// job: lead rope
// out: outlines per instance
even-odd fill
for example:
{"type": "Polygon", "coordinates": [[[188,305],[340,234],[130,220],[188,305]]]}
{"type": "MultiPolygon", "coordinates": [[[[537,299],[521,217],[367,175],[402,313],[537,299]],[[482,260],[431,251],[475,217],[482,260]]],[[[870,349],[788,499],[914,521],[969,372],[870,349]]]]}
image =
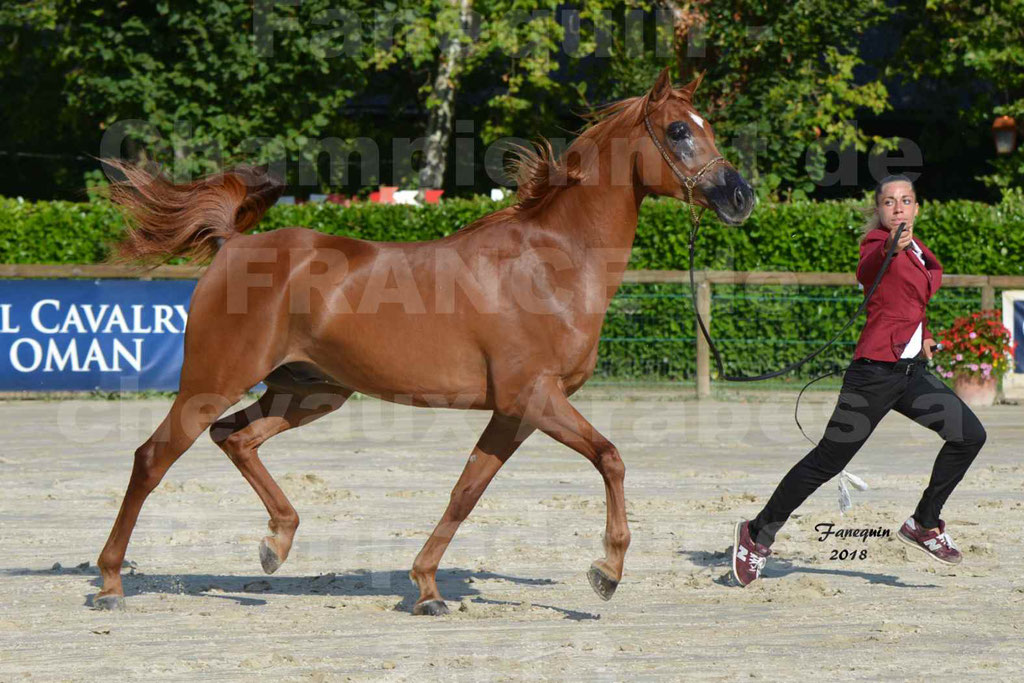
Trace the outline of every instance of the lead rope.
{"type": "MultiPolygon", "coordinates": [[[[858,309],[837,334],[824,345],[804,358],[780,370],[752,377],[725,375],[721,357],[711,338],[697,309],[694,275],[695,243],[700,226],[698,217],[694,220],[690,243],[690,270],[691,298],[693,309],[702,333],[715,357],[720,377],[728,381],[757,381],[785,374],[801,366],[821,353],[835,342],[863,312],[881,281],[893,256],[900,236],[905,228],[905,223],[901,223],[879,271],[871,287],[858,309]]],[[[867,482],[843,469],[838,476],[838,504],[841,516],[852,508],[852,500],[849,489],[848,483],[859,490],[869,489],[867,482]]],[[[808,382],[798,394],[794,409],[794,418],[799,429],[806,439],[817,447],[817,444],[806,435],[798,418],[800,398],[810,384],[826,377],[836,374],[845,368],[837,368],[808,382]]]]}
{"type": "MultiPolygon", "coordinates": [[[[722,362],[722,357],[711,338],[697,308],[696,289],[693,273],[693,265],[697,234],[700,228],[700,216],[693,216],[691,203],[691,214],[693,221],[693,228],[690,232],[690,298],[700,331],[714,354],[719,376],[728,381],[739,382],[755,382],[784,374],[795,370],[836,342],[860,315],[881,283],[896,250],[896,245],[907,223],[900,223],[896,231],[896,236],[871,286],[857,310],[838,333],[820,348],[781,370],[752,377],[734,376],[726,375],[722,362]]],[[[844,469],[839,474],[839,513],[844,516],[853,506],[848,483],[859,490],[867,490],[867,482],[844,469]]],[[[797,427],[807,440],[816,446],[816,442],[808,436],[800,422],[800,398],[811,384],[832,375],[836,375],[846,369],[838,368],[813,379],[804,386],[797,395],[797,401],[793,409],[793,418],[797,423],[797,427]]],[[[692,200],[691,190],[687,186],[687,199],[692,200]]]]}
{"type": "MultiPolygon", "coordinates": [[[[841,516],[852,508],[852,498],[847,484],[849,483],[859,490],[866,490],[870,487],[864,480],[843,469],[838,476],[838,505],[841,516]]],[[[818,446],[804,431],[798,417],[798,411],[801,397],[805,390],[813,383],[819,380],[842,372],[846,368],[838,367],[831,371],[809,381],[799,392],[794,407],[794,419],[803,436],[813,445],[818,446]]]]}
{"type": "MultiPolygon", "coordinates": [[[[901,223],[892,244],[872,285],[858,309],[835,336],[818,349],[801,359],[778,370],[754,376],[730,375],[725,374],[723,363],[719,352],[709,334],[697,308],[694,271],[695,253],[695,243],[700,228],[699,217],[693,221],[689,247],[691,295],[694,313],[698,321],[701,332],[708,343],[710,349],[714,355],[720,378],[729,381],[746,382],[759,381],[779,376],[796,369],[817,356],[838,340],[863,311],[877,288],[894,254],[897,242],[905,227],[905,223],[901,223]]],[[[688,197],[692,196],[688,190],[688,197]]]]}
{"type": "MultiPolygon", "coordinates": [[[[881,281],[893,256],[900,236],[905,228],[905,223],[901,223],[877,275],[871,287],[858,309],[836,335],[824,345],[804,358],[780,370],[752,377],[725,375],[721,357],[711,338],[697,309],[694,275],[695,244],[700,225],[699,220],[695,220],[691,231],[690,250],[690,270],[691,298],[693,309],[702,333],[715,357],[720,377],[728,381],[757,381],[785,374],[801,366],[821,353],[835,342],[863,312],[881,281]]],[[[843,469],[838,476],[838,504],[841,516],[852,508],[852,500],[849,489],[848,483],[859,490],[869,489],[867,482],[843,469]]],[[[807,436],[798,419],[799,399],[810,384],[844,370],[844,368],[838,368],[809,381],[798,394],[794,409],[794,418],[799,429],[806,439],[817,447],[817,444],[807,436]]]]}
{"type": "MultiPolygon", "coordinates": [[[[708,331],[698,311],[694,271],[695,261],[695,245],[706,206],[698,212],[695,206],[693,192],[694,188],[712,167],[726,161],[720,156],[711,159],[694,176],[687,176],[678,169],[656,136],[649,118],[650,99],[645,103],[644,123],[649,136],[665,162],[684,187],[692,224],[689,247],[691,298],[694,313],[701,332],[714,356],[718,370],[719,377],[727,381],[747,382],[758,381],[775,377],[791,372],[817,356],[837,341],[864,310],[881,281],[895,252],[898,241],[906,226],[905,222],[900,224],[882,265],[871,287],[858,309],[834,337],[818,349],[802,359],[779,370],[755,376],[734,376],[726,374],[721,356],[708,331]]],[[[860,490],[865,490],[869,487],[865,481],[843,469],[838,478],[840,514],[844,514],[853,506],[847,482],[860,490]]],[[[794,410],[794,418],[799,429],[806,439],[816,446],[817,444],[806,435],[798,418],[799,403],[803,393],[814,382],[839,373],[845,368],[837,368],[810,381],[799,391],[794,410]]]]}

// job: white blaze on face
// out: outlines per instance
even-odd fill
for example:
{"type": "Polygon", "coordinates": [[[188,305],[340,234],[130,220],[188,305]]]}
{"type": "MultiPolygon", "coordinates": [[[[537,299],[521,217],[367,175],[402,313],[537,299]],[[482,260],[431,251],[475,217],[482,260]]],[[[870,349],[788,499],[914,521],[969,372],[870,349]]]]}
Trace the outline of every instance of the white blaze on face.
{"type": "Polygon", "coordinates": [[[700,116],[693,112],[689,112],[690,118],[703,130],[705,126],[705,122],[700,116]]]}

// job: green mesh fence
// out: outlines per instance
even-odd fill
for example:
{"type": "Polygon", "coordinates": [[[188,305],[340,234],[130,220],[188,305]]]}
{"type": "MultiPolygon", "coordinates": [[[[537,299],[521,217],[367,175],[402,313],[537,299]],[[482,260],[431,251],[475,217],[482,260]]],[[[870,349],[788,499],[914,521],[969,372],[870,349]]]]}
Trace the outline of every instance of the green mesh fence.
{"type": "MultiPolygon", "coordinates": [[[[755,375],[778,369],[805,356],[832,338],[860,305],[864,294],[856,287],[788,285],[717,285],[712,286],[710,331],[723,358],[726,373],[733,375],[755,375]]],[[[696,329],[688,283],[625,284],[611,303],[603,328],[594,380],[605,382],[693,382],[696,370],[696,329]]],[[[981,288],[942,288],[928,305],[929,326],[935,337],[957,317],[981,309],[981,288]]],[[[864,319],[863,313],[832,347],[787,377],[788,381],[805,380],[850,362],[864,319]]],[[[718,374],[712,357],[712,380],[718,374]]]]}

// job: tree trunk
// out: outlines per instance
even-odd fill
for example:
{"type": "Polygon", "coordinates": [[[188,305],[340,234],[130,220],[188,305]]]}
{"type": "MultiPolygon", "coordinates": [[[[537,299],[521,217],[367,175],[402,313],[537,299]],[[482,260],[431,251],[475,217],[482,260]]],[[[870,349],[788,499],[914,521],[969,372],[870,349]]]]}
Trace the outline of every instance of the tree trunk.
{"type": "MultiPolygon", "coordinates": [[[[424,163],[419,174],[420,197],[425,189],[438,189],[442,187],[447,159],[447,150],[454,120],[454,104],[458,74],[466,48],[464,37],[460,32],[449,37],[449,42],[440,57],[431,97],[437,100],[437,104],[429,109],[429,113],[424,154],[424,163]]],[[[460,15],[460,24],[465,32],[468,28],[470,18],[471,0],[449,0],[452,5],[458,8],[460,15]]]]}
{"type": "Polygon", "coordinates": [[[682,83],[687,83],[694,77],[698,69],[696,59],[699,55],[689,55],[690,42],[692,37],[696,47],[703,39],[702,35],[689,36],[690,32],[694,28],[702,32],[705,19],[700,6],[706,4],[706,0],[662,0],[662,4],[671,12],[673,20],[674,36],[674,48],[677,70],[682,83]]]}

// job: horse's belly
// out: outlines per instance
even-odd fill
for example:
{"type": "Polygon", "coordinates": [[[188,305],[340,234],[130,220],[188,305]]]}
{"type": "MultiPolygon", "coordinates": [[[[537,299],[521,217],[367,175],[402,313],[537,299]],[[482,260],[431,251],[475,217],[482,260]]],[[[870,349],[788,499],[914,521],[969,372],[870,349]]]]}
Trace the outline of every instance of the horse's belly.
{"type": "Polygon", "coordinates": [[[430,334],[411,325],[395,324],[378,331],[376,325],[364,326],[354,319],[351,324],[317,340],[309,354],[310,360],[342,385],[360,392],[396,402],[443,407],[470,408],[487,408],[487,371],[485,358],[480,348],[454,334],[430,334]]]}

